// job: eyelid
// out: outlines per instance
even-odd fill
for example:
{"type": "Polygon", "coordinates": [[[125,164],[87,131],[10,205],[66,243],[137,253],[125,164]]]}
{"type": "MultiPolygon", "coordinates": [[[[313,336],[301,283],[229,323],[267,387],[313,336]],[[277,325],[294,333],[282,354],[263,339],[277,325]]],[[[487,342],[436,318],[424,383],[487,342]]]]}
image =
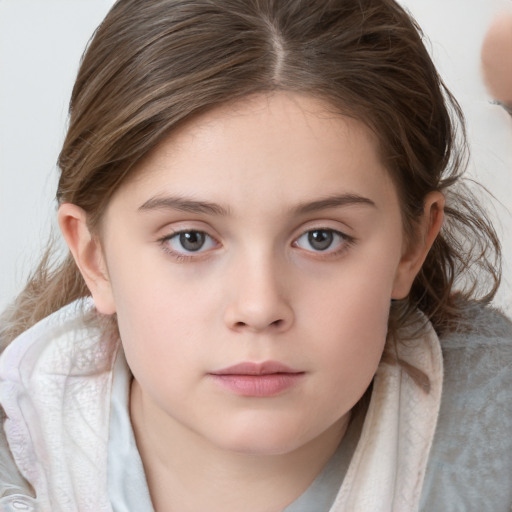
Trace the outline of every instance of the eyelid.
{"type": "Polygon", "coordinates": [[[298,238],[306,233],[317,230],[323,230],[336,232],[345,238],[354,240],[357,238],[351,233],[355,230],[346,223],[335,219],[324,219],[320,218],[302,223],[298,228],[294,229],[294,235],[292,235],[293,240],[297,240],[298,238]]]}

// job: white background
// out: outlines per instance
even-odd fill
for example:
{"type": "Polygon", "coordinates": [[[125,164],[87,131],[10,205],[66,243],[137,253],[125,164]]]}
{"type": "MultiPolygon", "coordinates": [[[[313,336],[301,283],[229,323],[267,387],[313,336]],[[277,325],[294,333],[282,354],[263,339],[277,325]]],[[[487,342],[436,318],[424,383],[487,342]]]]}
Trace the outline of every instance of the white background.
{"type": "MultiPolygon", "coordinates": [[[[52,228],[56,231],[55,218],[56,204],[53,199],[57,177],[55,164],[65,131],[68,101],[81,54],[91,34],[111,6],[113,0],[0,0],[0,310],[4,307],[19,291],[40,254],[52,228]]],[[[430,40],[429,48],[440,71],[466,113],[472,150],[471,174],[484,183],[500,202],[493,208],[496,224],[503,240],[505,269],[504,282],[496,303],[512,315],[512,119],[500,108],[491,104],[480,75],[479,56],[481,43],[487,26],[495,15],[504,9],[512,10],[512,0],[403,0],[402,4],[412,11],[430,40]]]]}

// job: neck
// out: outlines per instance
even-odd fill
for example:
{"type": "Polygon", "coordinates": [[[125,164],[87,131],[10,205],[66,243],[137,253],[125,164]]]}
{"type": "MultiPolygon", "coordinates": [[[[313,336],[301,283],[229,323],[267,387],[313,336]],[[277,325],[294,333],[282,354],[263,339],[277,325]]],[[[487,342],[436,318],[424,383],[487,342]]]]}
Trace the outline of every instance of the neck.
{"type": "Polygon", "coordinates": [[[307,443],[285,453],[274,454],[242,453],[217,446],[156,408],[145,396],[137,382],[133,380],[131,396],[131,418],[138,447],[145,470],[149,489],[156,512],[196,512],[203,509],[212,512],[231,512],[243,510],[247,512],[275,512],[283,509],[303,493],[319,473],[335,451],[347,428],[349,415],[344,416],[329,429],[307,443]]]}

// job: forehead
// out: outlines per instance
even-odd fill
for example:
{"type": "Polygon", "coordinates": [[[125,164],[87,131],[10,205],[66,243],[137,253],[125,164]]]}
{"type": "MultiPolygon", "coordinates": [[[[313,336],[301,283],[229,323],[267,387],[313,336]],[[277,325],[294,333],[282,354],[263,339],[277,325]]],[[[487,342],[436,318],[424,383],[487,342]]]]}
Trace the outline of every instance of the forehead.
{"type": "Polygon", "coordinates": [[[255,96],[236,103],[222,106],[190,121],[171,134],[140,163],[131,180],[120,189],[119,193],[131,195],[133,200],[144,201],[144,195],[180,194],[190,197],[198,197],[221,203],[229,203],[230,208],[247,208],[252,204],[264,208],[276,200],[282,207],[317,197],[344,194],[370,195],[377,203],[396,199],[393,186],[381,159],[377,138],[362,122],[338,114],[326,103],[311,97],[287,93],[275,93],[255,96]]]}

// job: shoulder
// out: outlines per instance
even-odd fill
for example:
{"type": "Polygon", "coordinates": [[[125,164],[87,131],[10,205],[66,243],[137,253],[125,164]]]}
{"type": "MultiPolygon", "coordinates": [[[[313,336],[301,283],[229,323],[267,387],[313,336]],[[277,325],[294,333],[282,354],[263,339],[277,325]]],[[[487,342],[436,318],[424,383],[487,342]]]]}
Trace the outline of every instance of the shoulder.
{"type": "Polygon", "coordinates": [[[512,321],[502,312],[495,308],[478,303],[471,302],[465,305],[461,319],[458,324],[448,333],[441,337],[441,343],[444,350],[448,350],[463,346],[467,347],[496,342],[501,345],[508,346],[512,346],[512,321]]]}
{"type": "MultiPolygon", "coordinates": [[[[41,485],[36,508],[32,488],[22,475],[32,483],[45,482],[48,475],[60,482],[61,491],[80,479],[85,482],[83,475],[98,474],[99,458],[104,452],[104,447],[99,441],[108,439],[108,410],[113,367],[120,342],[111,320],[97,315],[90,301],[84,299],[72,303],[45,318],[14,339],[0,355],[0,511],[13,509],[10,501],[17,500],[24,510],[50,510],[41,501],[52,499],[45,491],[55,491],[41,485]],[[81,446],[78,466],[69,450],[69,446],[81,446]],[[91,428],[77,428],[77,418],[81,418],[81,423],[91,428]],[[68,457],[53,457],[59,453],[68,457]],[[56,375],[66,378],[55,379],[56,375]]],[[[67,492],[55,496],[65,496],[67,492]]]]}
{"type": "Polygon", "coordinates": [[[465,315],[458,328],[441,337],[440,341],[443,354],[444,368],[443,395],[442,414],[446,407],[452,408],[459,405],[461,401],[471,403],[473,409],[480,404],[484,406],[487,399],[492,398],[489,406],[496,404],[496,400],[503,400],[503,405],[509,404],[511,396],[507,388],[512,382],[512,322],[502,313],[495,309],[477,304],[469,304],[466,309],[465,315]]]}
{"type": "Polygon", "coordinates": [[[11,497],[20,501],[20,495],[30,499],[32,494],[30,485],[24,479],[19,472],[9,449],[3,427],[3,423],[5,419],[5,415],[2,407],[0,405],[0,510],[3,510],[2,506],[8,503],[11,497]]]}
{"type": "Polygon", "coordinates": [[[499,311],[477,304],[468,304],[459,327],[440,338],[444,362],[443,392],[437,428],[431,452],[425,481],[422,510],[464,511],[468,512],[486,510],[509,512],[512,502],[512,396],[512,322],[499,311]]]}

